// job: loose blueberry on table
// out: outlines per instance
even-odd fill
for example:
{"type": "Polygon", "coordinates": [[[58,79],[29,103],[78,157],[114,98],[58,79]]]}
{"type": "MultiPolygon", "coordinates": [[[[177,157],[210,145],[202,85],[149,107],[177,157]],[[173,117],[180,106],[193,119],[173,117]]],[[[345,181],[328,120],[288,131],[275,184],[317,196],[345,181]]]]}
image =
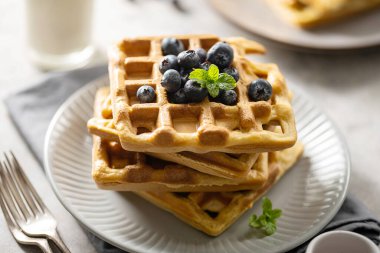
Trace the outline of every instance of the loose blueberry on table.
{"type": "Polygon", "coordinates": [[[141,103],[150,103],[154,102],[156,95],[154,89],[150,86],[146,85],[142,85],[138,90],[137,89],[136,96],[140,102],[141,103]]]}

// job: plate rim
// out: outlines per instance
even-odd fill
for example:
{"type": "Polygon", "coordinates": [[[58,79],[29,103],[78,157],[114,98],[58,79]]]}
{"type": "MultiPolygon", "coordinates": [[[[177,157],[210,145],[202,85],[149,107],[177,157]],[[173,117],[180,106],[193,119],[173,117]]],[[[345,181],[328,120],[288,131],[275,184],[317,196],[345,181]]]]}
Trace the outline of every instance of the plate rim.
{"type": "MultiPolygon", "coordinates": [[[[49,156],[49,143],[55,126],[62,115],[67,108],[71,104],[86,91],[99,87],[105,82],[108,77],[105,75],[86,84],[75,92],[69,97],[61,105],[54,115],[50,123],[45,136],[43,154],[44,154],[43,161],[43,165],[49,181],[57,198],[68,212],[89,232],[101,239],[123,250],[126,250],[132,253],[138,253],[137,251],[113,239],[106,236],[92,228],[88,222],[82,219],[81,215],[64,200],[62,194],[60,194],[58,187],[53,178],[49,156]]],[[[307,98],[312,104],[312,106],[317,108],[321,114],[323,114],[331,124],[331,127],[335,132],[338,139],[341,143],[343,153],[344,153],[346,173],[344,178],[345,182],[343,188],[341,196],[333,207],[328,215],[318,222],[318,226],[315,226],[297,240],[294,240],[292,244],[285,248],[282,248],[281,251],[286,251],[294,248],[309,240],[323,229],[335,216],[341,207],[346,197],[351,177],[351,170],[352,170],[349,150],[345,139],[342,133],[340,132],[335,123],[324,110],[319,107],[306,93],[301,87],[296,87],[292,85],[292,91],[296,90],[296,96],[302,96],[307,98]]]]}

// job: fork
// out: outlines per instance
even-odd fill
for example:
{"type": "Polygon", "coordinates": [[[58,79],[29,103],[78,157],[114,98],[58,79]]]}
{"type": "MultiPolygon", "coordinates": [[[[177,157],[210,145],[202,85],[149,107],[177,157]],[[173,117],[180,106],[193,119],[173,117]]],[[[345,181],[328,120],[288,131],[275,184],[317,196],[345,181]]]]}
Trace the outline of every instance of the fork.
{"type": "Polygon", "coordinates": [[[63,253],[71,253],[62,240],[57,230],[57,223],[56,221],[35,190],[25,175],[20,165],[12,152],[11,151],[9,156],[4,152],[5,161],[0,162],[0,175],[2,183],[2,191],[3,199],[7,206],[13,219],[27,236],[36,237],[44,237],[53,241],[63,253]]]}
{"type": "MultiPolygon", "coordinates": [[[[9,211],[9,208],[4,201],[2,194],[3,190],[3,185],[0,185],[0,206],[3,212],[6,221],[10,230],[17,242],[22,243],[20,244],[33,245],[37,246],[45,253],[53,253],[48,243],[47,239],[43,238],[33,238],[28,236],[24,234],[19,226],[15,223],[14,219],[9,211]]],[[[0,166],[1,168],[1,163],[0,166]]]]}

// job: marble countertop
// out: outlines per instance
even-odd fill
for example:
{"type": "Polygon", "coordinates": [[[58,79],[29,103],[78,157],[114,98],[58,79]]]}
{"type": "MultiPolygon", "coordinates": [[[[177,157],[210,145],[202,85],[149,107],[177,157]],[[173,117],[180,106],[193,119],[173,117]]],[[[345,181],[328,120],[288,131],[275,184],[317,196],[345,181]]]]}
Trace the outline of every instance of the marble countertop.
{"type": "MultiPolygon", "coordinates": [[[[260,41],[268,48],[268,54],[258,57],[260,61],[277,63],[291,86],[296,86],[307,92],[310,96],[335,122],[345,138],[350,150],[352,162],[352,175],[349,190],[360,198],[376,216],[380,217],[380,203],[378,195],[380,191],[380,176],[378,165],[380,158],[380,50],[332,55],[315,54],[293,51],[249,34],[224,20],[203,0],[183,1],[188,12],[182,13],[177,10],[167,1],[139,0],[132,1],[120,0],[101,1],[95,0],[94,42],[99,51],[91,64],[106,62],[105,49],[108,44],[124,36],[179,33],[214,33],[220,36],[243,36],[260,41]]],[[[26,88],[45,74],[29,63],[27,58],[26,29],[24,14],[24,1],[1,0],[0,5],[0,100],[17,91],[26,88]]],[[[12,123],[3,103],[0,103],[0,151],[13,150],[17,155],[27,171],[29,177],[48,206],[59,222],[59,230],[72,252],[80,252],[84,253],[95,252],[87,237],[79,225],[57,200],[46,178],[42,169],[28,149],[12,123]]],[[[12,237],[6,226],[2,215],[0,215],[0,244],[3,252],[40,252],[33,247],[19,246],[12,237]]],[[[42,142],[45,136],[41,136],[42,142]]]]}

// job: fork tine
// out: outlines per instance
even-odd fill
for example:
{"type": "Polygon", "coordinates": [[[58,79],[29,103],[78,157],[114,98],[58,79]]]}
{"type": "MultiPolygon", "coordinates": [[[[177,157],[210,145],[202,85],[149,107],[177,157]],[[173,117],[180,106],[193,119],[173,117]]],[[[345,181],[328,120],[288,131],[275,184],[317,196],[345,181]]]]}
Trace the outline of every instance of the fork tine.
{"type": "Polygon", "coordinates": [[[39,212],[43,212],[42,207],[40,201],[35,197],[39,195],[35,192],[35,190],[27,179],[20,165],[12,152],[10,151],[11,156],[11,160],[6,154],[5,156],[8,162],[14,164],[13,168],[14,168],[11,172],[11,173],[16,184],[21,191],[22,194],[24,198],[27,202],[30,208],[35,215],[39,212]]]}
{"type": "Polygon", "coordinates": [[[2,174],[5,182],[6,188],[7,191],[14,201],[14,202],[23,214],[23,215],[26,221],[28,216],[29,217],[34,215],[32,211],[28,207],[24,200],[20,194],[20,192],[16,187],[14,180],[14,179],[10,173],[11,168],[10,170],[9,164],[5,162],[3,162],[3,167],[4,169],[2,174]]]}
{"type": "MultiPolygon", "coordinates": [[[[0,187],[0,204],[1,208],[3,211],[4,216],[7,222],[9,227],[12,229],[16,227],[13,217],[11,219],[11,213],[10,215],[9,210],[5,210],[10,208],[7,205],[7,208],[5,202],[4,198],[3,187],[4,182],[2,179],[2,185],[0,187]]],[[[1,167],[1,163],[0,166],[1,167]]],[[[3,168],[0,168],[1,169],[3,168]]]]}
{"type": "Polygon", "coordinates": [[[19,243],[31,245],[35,245],[41,248],[41,250],[45,253],[53,253],[46,239],[40,238],[31,238],[25,235],[17,224],[14,218],[11,213],[10,209],[7,205],[4,199],[4,195],[2,190],[3,186],[1,186],[0,189],[0,208],[2,209],[5,219],[10,231],[14,237],[19,243]]]}
{"type": "Polygon", "coordinates": [[[0,185],[0,190],[2,194],[4,200],[7,206],[8,206],[12,216],[13,216],[17,223],[22,219],[26,220],[25,215],[26,214],[22,213],[21,209],[16,207],[16,204],[9,189],[9,186],[7,180],[4,175],[5,171],[4,167],[2,163],[0,163],[0,177],[2,182],[0,185]]]}

